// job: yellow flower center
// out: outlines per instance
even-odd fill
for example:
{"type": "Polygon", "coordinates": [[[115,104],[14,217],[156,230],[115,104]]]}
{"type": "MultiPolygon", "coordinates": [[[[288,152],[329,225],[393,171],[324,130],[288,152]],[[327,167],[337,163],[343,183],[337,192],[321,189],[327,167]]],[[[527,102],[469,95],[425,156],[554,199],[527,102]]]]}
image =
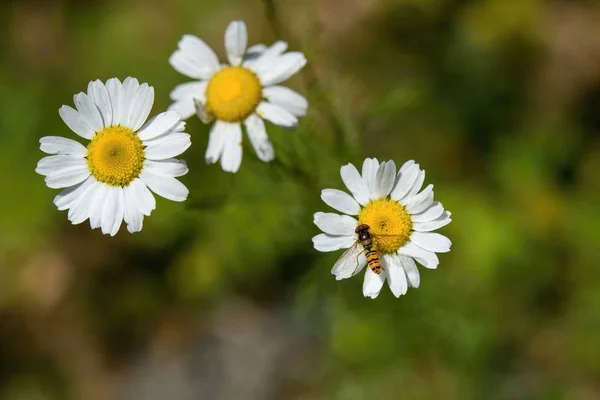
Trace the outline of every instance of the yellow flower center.
{"type": "Polygon", "coordinates": [[[87,148],[87,163],[92,175],[99,181],[114,186],[126,186],[137,177],[141,173],[145,156],[142,142],[136,133],[130,129],[119,125],[105,128],[96,134],[92,139],[87,148]]]}
{"type": "Polygon", "coordinates": [[[228,122],[240,122],[253,113],[259,104],[262,98],[262,87],[258,78],[252,71],[242,67],[226,67],[215,74],[210,80],[206,90],[207,108],[217,119],[228,122]]]}
{"type": "Polygon", "coordinates": [[[358,218],[359,224],[364,224],[368,225],[370,234],[373,235],[376,249],[381,253],[386,254],[394,253],[408,241],[412,230],[412,223],[410,215],[402,205],[396,201],[388,199],[380,199],[368,203],[360,212],[358,218]]]}

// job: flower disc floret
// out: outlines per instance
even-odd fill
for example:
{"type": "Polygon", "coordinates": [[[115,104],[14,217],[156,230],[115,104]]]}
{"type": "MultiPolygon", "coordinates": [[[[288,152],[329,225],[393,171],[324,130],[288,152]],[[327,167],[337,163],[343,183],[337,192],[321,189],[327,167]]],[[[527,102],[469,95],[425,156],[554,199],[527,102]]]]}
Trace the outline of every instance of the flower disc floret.
{"type": "Polygon", "coordinates": [[[396,201],[389,199],[379,199],[368,203],[360,212],[358,218],[359,224],[365,224],[370,227],[369,231],[374,237],[377,250],[383,254],[390,254],[394,253],[407,242],[410,237],[412,229],[412,224],[410,215],[403,205],[396,201]]]}
{"type": "Polygon", "coordinates": [[[143,144],[139,137],[132,129],[121,126],[109,126],[97,133],[92,139],[87,148],[87,162],[91,173],[98,181],[113,186],[126,186],[139,176],[143,168],[144,158],[144,151],[143,144]]]}
{"type": "Polygon", "coordinates": [[[240,122],[244,120],[256,110],[262,98],[262,87],[258,77],[251,71],[243,67],[227,67],[214,74],[208,84],[206,91],[207,108],[217,119],[228,122],[240,122]]]}

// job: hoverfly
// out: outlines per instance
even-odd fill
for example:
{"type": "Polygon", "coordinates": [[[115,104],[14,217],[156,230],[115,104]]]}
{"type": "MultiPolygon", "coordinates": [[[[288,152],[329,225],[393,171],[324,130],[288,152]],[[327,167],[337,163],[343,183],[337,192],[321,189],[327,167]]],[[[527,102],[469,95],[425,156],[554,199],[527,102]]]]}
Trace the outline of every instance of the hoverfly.
{"type": "Polygon", "coordinates": [[[332,272],[337,271],[339,272],[334,274],[339,278],[343,277],[341,269],[350,262],[354,262],[355,266],[351,274],[347,276],[344,274],[343,278],[351,276],[357,273],[359,268],[365,263],[358,259],[362,256],[366,257],[366,261],[373,272],[378,275],[381,273],[382,267],[373,242],[373,237],[369,231],[370,227],[364,223],[356,227],[355,231],[358,235],[358,239],[353,246],[352,246],[342,254],[333,267],[332,272]]]}

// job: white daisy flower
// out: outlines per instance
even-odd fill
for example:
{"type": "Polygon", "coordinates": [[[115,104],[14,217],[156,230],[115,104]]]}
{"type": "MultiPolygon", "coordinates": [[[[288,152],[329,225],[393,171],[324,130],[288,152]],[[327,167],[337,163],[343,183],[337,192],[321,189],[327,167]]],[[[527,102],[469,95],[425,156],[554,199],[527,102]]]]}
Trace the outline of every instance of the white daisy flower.
{"type": "Polygon", "coordinates": [[[269,47],[261,44],[247,48],[247,29],[243,21],[232,21],[225,32],[225,46],[229,64],[221,65],[215,53],[204,41],[193,35],[184,35],[178,44],[178,48],[169,59],[170,64],[180,73],[196,80],[176,86],[169,96],[174,102],[169,109],[178,112],[184,120],[196,114],[206,123],[216,119],[211,131],[205,157],[207,163],[216,163],[220,158],[222,168],[229,172],[236,172],[241,164],[242,154],[242,123],[246,128],[247,134],[260,160],[267,162],[274,159],[273,147],[267,136],[263,119],[287,128],[296,127],[299,117],[306,114],[308,103],[304,97],[291,89],[278,85],[299,71],[306,63],[306,57],[300,52],[286,52],[287,43],[279,41],[269,47]]]}
{"type": "Polygon", "coordinates": [[[328,205],[346,215],[318,212],[314,216],[314,222],[323,232],[312,239],[316,250],[326,252],[349,248],[333,267],[332,272],[338,280],[349,278],[362,270],[367,263],[367,258],[376,260],[366,270],[363,286],[363,295],[376,299],[386,279],[393,294],[397,297],[406,293],[409,287],[419,287],[420,279],[415,260],[427,268],[435,269],[439,262],[436,254],[450,251],[451,241],[446,237],[433,231],[451,222],[451,213],[445,210],[441,203],[434,201],[433,184],[421,190],[426,173],[412,160],[405,163],[396,174],[396,164],[392,161],[379,163],[377,159],[365,159],[361,175],[353,164],[341,167],[341,178],[353,196],[336,189],[324,189],[320,197],[328,205]],[[375,253],[365,256],[365,249],[359,240],[356,230],[361,225],[367,225],[375,253]],[[382,269],[377,269],[377,259],[382,269]]]}
{"type": "Polygon", "coordinates": [[[184,152],[190,145],[190,135],[183,132],[185,124],[177,113],[172,111],[163,112],[145,123],[152,107],[154,99],[154,88],[145,83],[141,84],[134,78],[126,78],[122,84],[117,78],[111,78],[105,84],[98,80],[89,83],[87,92],[74,95],[75,109],[68,106],[61,106],[59,113],[66,125],[78,135],[90,141],[87,147],[76,141],[62,137],[52,136],[43,137],[40,141],[42,151],[51,155],[40,160],[35,171],[44,176],[47,186],[54,189],[65,188],[53,200],[59,210],[68,210],[68,219],[75,225],[89,219],[92,228],[101,228],[102,232],[114,236],[118,231],[123,220],[127,223],[128,232],[141,231],[144,215],[149,216],[156,205],[154,197],[150,190],[165,198],[179,202],[187,199],[188,189],[175,178],[187,173],[188,169],[184,161],[172,158],[184,152]]]}

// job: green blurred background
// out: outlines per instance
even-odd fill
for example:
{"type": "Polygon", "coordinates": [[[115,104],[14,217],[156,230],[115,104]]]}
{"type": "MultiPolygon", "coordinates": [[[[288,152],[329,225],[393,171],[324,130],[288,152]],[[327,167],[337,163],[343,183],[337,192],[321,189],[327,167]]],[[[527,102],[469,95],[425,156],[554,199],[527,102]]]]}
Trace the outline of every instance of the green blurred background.
{"type": "Polygon", "coordinates": [[[596,1],[488,0],[120,0],[4,0],[0,6],[0,394],[1,400],[207,399],[600,399],[600,237],[600,3],[596,1]],[[57,110],[94,79],[133,76],[156,87],[154,115],[169,106],[168,91],[188,79],[173,71],[167,60],[184,32],[200,36],[223,57],[223,31],[232,19],[246,20],[251,43],[285,40],[306,54],[310,64],[288,84],[309,98],[309,113],[294,132],[267,126],[279,160],[263,165],[247,146],[240,171],[233,176],[203,162],[209,129],[193,118],[187,124],[194,145],[184,154],[191,172],[182,179],[192,192],[187,202],[180,204],[161,200],[141,233],[106,237],[86,223],[73,227],[51,202],[55,194],[33,170],[42,155],[37,140],[46,135],[76,136],[61,122],[57,110]],[[396,300],[386,287],[376,300],[362,298],[362,277],[337,283],[329,271],[338,254],[322,254],[312,249],[312,213],[327,210],[318,195],[323,187],[343,188],[338,168],[349,161],[359,165],[367,155],[397,161],[417,159],[436,188],[436,196],[453,214],[454,222],[441,231],[453,240],[453,251],[442,255],[438,271],[421,269],[421,287],[396,300]]]}

